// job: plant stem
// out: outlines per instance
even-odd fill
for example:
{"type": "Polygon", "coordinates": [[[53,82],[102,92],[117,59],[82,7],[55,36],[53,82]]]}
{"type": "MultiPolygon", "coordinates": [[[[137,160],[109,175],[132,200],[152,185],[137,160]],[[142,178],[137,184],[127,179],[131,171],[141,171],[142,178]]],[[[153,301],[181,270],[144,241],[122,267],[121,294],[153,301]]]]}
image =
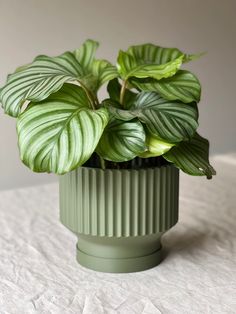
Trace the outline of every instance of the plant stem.
{"type": "Polygon", "coordinates": [[[86,87],[81,81],[78,81],[81,87],[82,87],[86,94],[90,102],[91,106],[91,107],[94,111],[96,109],[96,105],[97,97],[96,99],[93,95],[86,87]]]}
{"type": "Polygon", "coordinates": [[[124,97],[126,89],[127,84],[127,80],[125,80],[122,85],[120,93],[120,104],[122,104],[123,106],[124,97]]]}
{"type": "Polygon", "coordinates": [[[95,103],[96,107],[99,107],[99,101],[97,95],[95,95],[94,98],[95,103]]]}
{"type": "Polygon", "coordinates": [[[100,156],[99,155],[100,161],[101,169],[105,170],[106,168],[105,164],[105,160],[100,156]]]}

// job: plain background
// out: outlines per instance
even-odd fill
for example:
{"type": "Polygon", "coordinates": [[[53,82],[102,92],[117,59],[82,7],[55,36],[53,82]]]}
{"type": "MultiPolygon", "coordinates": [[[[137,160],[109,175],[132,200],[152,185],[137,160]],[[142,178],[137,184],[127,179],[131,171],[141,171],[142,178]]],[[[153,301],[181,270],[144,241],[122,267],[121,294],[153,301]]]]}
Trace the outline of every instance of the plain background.
{"type": "MultiPolygon", "coordinates": [[[[149,42],[168,47],[177,47],[187,53],[208,52],[204,57],[188,66],[199,78],[203,87],[202,100],[199,106],[200,110],[200,126],[199,133],[211,140],[211,154],[224,153],[236,151],[236,131],[235,120],[236,114],[235,93],[236,89],[235,78],[236,41],[235,37],[236,25],[236,0],[219,1],[215,0],[118,0],[39,0],[0,0],[0,36],[1,40],[0,59],[0,83],[4,84],[7,74],[13,72],[17,66],[31,62],[34,57],[39,54],[57,55],[67,50],[72,50],[79,47],[85,39],[90,38],[100,41],[101,45],[97,57],[104,57],[115,63],[117,51],[121,49],[126,49],[129,45],[149,42]]],[[[34,174],[19,161],[15,128],[15,120],[7,116],[0,109],[0,189],[4,189],[29,185],[56,180],[56,176],[44,174],[34,174]]]]}

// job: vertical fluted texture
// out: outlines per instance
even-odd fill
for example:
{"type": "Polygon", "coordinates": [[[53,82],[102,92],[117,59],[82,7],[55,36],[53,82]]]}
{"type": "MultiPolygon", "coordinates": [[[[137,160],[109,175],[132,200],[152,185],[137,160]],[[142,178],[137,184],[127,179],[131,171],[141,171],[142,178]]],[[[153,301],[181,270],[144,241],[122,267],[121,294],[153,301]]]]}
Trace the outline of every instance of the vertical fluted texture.
{"type": "Polygon", "coordinates": [[[178,210],[179,170],[170,165],[159,168],[119,170],[109,169],[104,170],[97,168],[79,168],[60,177],[60,216],[62,223],[76,233],[80,233],[99,236],[114,236],[121,237],[147,235],[167,230],[177,222],[178,218],[178,210]]]}

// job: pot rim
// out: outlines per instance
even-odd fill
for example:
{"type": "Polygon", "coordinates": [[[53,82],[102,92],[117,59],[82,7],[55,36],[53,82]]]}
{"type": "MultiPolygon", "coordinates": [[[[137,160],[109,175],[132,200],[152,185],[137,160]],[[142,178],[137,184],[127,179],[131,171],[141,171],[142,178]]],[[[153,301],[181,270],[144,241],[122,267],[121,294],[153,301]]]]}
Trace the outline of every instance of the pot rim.
{"type": "Polygon", "coordinates": [[[77,171],[81,169],[92,170],[94,170],[99,172],[103,171],[101,172],[132,172],[147,171],[159,169],[168,168],[174,168],[178,170],[180,170],[172,164],[166,164],[159,167],[152,167],[140,168],[136,168],[118,169],[108,168],[104,169],[96,167],[91,167],[87,166],[87,167],[82,166],[77,168],[71,171],[77,171]]]}

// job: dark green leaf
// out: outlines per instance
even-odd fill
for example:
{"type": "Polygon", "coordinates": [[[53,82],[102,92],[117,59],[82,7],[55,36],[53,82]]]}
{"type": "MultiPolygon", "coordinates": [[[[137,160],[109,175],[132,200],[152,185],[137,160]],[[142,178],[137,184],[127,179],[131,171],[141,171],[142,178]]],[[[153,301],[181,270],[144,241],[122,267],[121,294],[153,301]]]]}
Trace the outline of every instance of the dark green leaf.
{"type": "Polygon", "coordinates": [[[123,110],[118,108],[110,102],[111,105],[108,110],[118,119],[126,121],[133,120],[136,116],[141,122],[145,123],[150,133],[155,137],[167,142],[174,143],[190,139],[194,134],[198,126],[198,112],[196,103],[186,104],[176,101],[171,101],[163,99],[161,96],[154,92],[141,92],[136,98],[129,110],[123,110]]]}
{"type": "Polygon", "coordinates": [[[208,140],[202,137],[196,133],[194,137],[188,142],[182,142],[177,146],[174,147],[168,152],[163,156],[166,160],[175,164],[175,166],[179,168],[188,174],[197,176],[201,176],[206,175],[207,179],[211,179],[216,173],[214,169],[209,162],[209,144],[208,140]]]}
{"type": "Polygon", "coordinates": [[[125,121],[129,121],[136,118],[136,116],[133,112],[133,111],[128,110],[124,110],[120,103],[117,101],[112,100],[114,99],[104,99],[106,100],[102,101],[102,106],[108,109],[109,112],[111,116],[113,116],[117,119],[119,119],[125,121]]]}
{"type": "Polygon", "coordinates": [[[105,159],[117,162],[127,161],[132,159],[138,155],[145,151],[146,147],[145,142],[145,133],[144,129],[142,125],[138,120],[134,121],[126,122],[115,119],[112,119],[106,127],[98,145],[96,150],[99,155],[105,159]]]}
{"type": "MultiPolygon", "coordinates": [[[[108,93],[110,97],[110,99],[116,101],[118,104],[120,101],[120,96],[121,86],[118,80],[119,79],[114,79],[110,81],[109,82],[107,88],[108,93]]],[[[129,108],[132,103],[133,103],[135,98],[137,94],[128,89],[126,89],[124,96],[123,103],[123,107],[125,108],[129,108]]]]}

